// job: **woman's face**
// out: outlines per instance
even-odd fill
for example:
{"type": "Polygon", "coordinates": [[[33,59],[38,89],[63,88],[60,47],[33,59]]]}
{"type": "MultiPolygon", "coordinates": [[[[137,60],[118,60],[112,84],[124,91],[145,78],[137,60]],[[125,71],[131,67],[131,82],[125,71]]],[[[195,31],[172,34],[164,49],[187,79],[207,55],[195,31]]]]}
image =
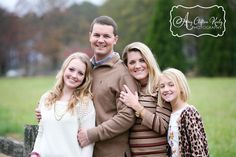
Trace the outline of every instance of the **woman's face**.
{"type": "Polygon", "coordinates": [[[73,90],[77,88],[77,87],[81,85],[85,77],[86,67],[85,63],[84,63],[79,59],[73,59],[68,65],[66,69],[65,70],[63,77],[64,81],[64,87],[71,89],[73,89],[73,90]]]}
{"type": "Polygon", "coordinates": [[[127,53],[127,63],[128,69],[131,75],[139,82],[140,82],[141,85],[146,85],[148,80],[148,72],[147,65],[143,57],[140,52],[136,51],[131,51],[127,53]]]}

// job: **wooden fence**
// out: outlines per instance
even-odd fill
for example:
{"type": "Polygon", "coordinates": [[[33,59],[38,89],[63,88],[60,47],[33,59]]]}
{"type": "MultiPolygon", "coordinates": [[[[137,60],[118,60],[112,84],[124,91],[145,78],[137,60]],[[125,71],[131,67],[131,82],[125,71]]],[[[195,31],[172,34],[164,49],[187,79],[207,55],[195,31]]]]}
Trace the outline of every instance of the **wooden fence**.
{"type": "Polygon", "coordinates": [[[35,140],[37,135],[38,127],[37,125],[25,125],[24,130],[24,142],[20,142],[9,138],[1,137],[0,138],[0,153],[4,154],[8,156],[17,157],[28,157],[29,153],[31,152],[34,145],[35,140]]]}

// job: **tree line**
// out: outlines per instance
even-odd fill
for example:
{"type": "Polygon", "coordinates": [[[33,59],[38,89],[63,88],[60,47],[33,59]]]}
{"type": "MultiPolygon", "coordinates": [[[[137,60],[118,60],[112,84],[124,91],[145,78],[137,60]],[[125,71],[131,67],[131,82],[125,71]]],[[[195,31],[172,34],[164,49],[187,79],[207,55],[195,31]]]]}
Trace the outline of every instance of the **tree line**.
{"type": "Polygon", "coordinates": [[[236,9],[236,4],[233,0],[221,1],[223,0],[199,1],[198,2],[185,0],[180,2],[176,0],[167,1],[163,0],[121,0],[117,1],[107,0],[103,5],[97,6],[87,2],[76,4],[66,8],[59,5],[54,5],[46,12],[39,16],[33,12],[29,12],[23,16],[19,16],[13,13],[9,13],[5,10],[0,8],[0,66],[0,75],[5,75],[8,70],[21,67],[27,71],[26,75],[34,75],[38,71],[42,71],[46,73],[57,69],[64,57],[70,53],[77,51],[82,51],[92,56],[88,40],[88,33],[90,24],[94,18],[100,15],[107,15],[113,17],[118,26],[119,41],[115,48],[116,52],[121,52],[126,45],[134,41],[141,41],[148,45],[154,53],[161,68],[174,67],[179,69],[189,74],[207,76],[236,76],[236,44],[234,44],[236,37],[236,17],[234,16],[236,9]],[[226,12],[226,30],[223,36],[215,38],[210,36],[205,36],[197,37],[191,36],[177,37],[172,35],[170,31],[170,11],[174,5],[192,6],[197,5],[205,6],[218,5],[223,6],[226,12]]]}

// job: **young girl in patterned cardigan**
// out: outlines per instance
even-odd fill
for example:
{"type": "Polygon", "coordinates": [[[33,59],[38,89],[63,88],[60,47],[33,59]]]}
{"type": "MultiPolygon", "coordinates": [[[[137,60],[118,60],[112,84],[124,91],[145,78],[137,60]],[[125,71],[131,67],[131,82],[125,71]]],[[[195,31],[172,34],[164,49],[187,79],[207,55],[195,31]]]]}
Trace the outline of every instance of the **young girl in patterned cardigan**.
{"type": "Polygon", "coordinates": [[[163,104],[165,102],[170,102],[172,108],[172,112],[170,118],[168,133],[167,137],[170,148],[169,155],[172,157],[193,157],[198,156],[204,157],[209,156],[207,140],[206,135],[201,117],[199,113],[195,107],[186,103],[190,93],[190,90],[186,78],[182,72],[174,68],[170,68],[163,71],[161,75],[159,85],[160,85],[159,96],[159,104],[163,104]]]}

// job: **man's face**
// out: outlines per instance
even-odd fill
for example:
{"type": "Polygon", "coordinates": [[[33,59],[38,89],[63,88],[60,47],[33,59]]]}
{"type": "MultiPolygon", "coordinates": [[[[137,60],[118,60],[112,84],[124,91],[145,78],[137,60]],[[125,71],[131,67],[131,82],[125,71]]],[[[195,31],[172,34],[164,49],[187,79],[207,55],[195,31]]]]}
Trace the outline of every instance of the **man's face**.
{"type": "Polygon", "coordinates": [[[109,55],[109,54],[113,52],[113,48],[116,43],[118,39],[118,36],[115,36],[113,33],[114,28],[112,26],[108,25],[94,24],[92,31],[91,33],[90,31],[90,36],[89,40],[92,48],[94,52],[95,58],[98,61],[104,58],[109,55]]]}

